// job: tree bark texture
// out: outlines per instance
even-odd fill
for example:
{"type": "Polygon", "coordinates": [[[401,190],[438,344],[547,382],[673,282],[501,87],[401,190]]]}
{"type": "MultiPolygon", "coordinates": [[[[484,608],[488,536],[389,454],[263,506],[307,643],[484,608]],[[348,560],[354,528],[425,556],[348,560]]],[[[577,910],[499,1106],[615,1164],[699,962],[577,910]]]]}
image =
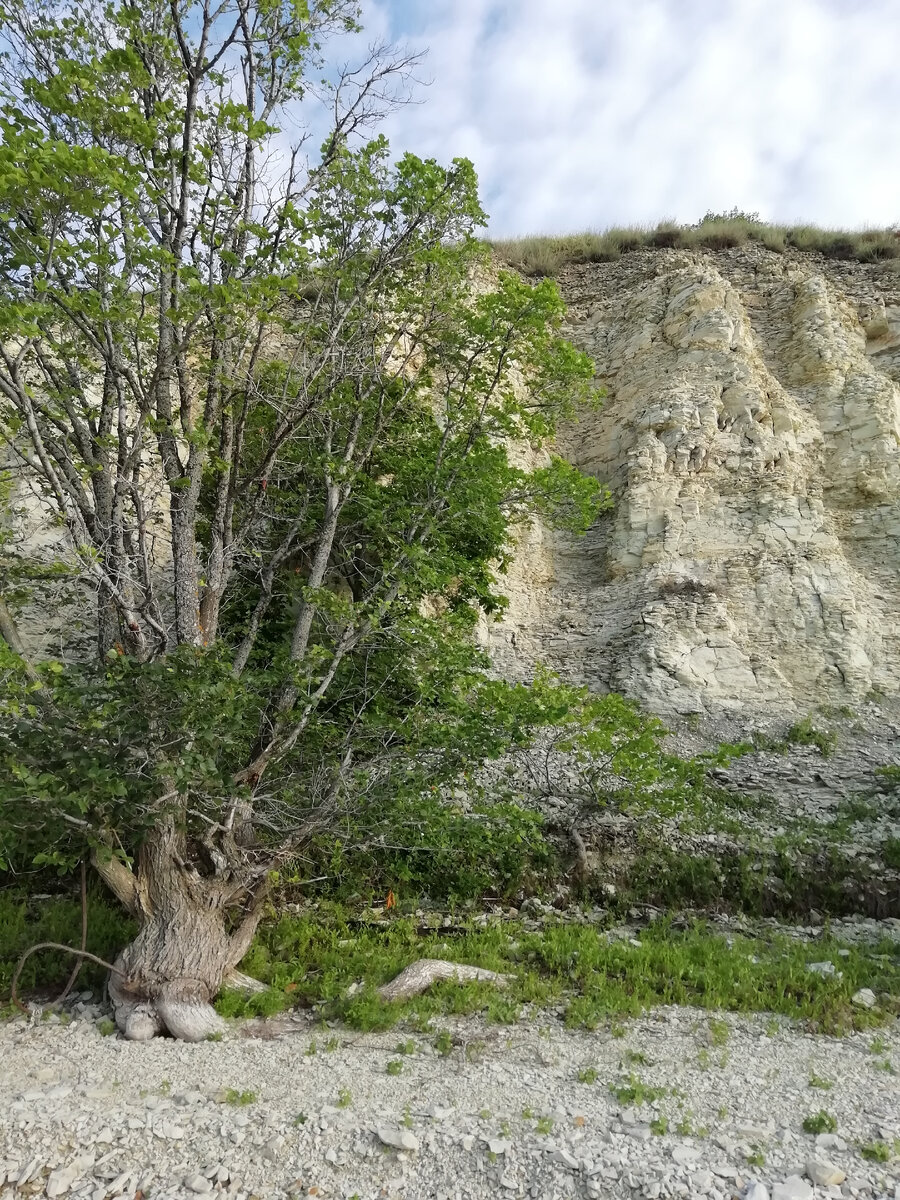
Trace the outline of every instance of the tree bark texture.
{"type": "Polygon", "coordinates": [[[202,875],[185,864],[181,837],[170,818],[146,840],[140,852],[130,894],[125,882],[130,873],[119,863],[111,872],[109,864],[97,864],[101,874],[140,922],[139,933],[118,957],[108,985],[118,1027],[129,1040],[145,1040],[164,1032],[186,1041],[198,1041],[224,1029],[224,1024],[212,1006],[212,1000],[248,949],[260,915],[259,911],[243,914],[236,931],[229,927],[229,901],[234,895],[235,887],[202,875]]]}

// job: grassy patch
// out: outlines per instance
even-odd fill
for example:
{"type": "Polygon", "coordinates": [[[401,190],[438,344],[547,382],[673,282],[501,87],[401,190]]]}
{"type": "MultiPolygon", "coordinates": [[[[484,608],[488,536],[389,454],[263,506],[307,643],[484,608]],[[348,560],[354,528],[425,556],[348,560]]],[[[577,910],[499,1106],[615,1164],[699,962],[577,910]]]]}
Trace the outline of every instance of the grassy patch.
{"type": "MultiPolygon", "coordinates": [[[[569,1026],[593,1028],[662,1004],[686,1004],[719,1011],[769,1011],[806,1020],[818,1029],[836,1032],[878,1025],[888,1018],[886,1011],[857,1009],[849,1001],[859,987],[900,996],[900,948],[889,942],[869,950],[851,945],[841,962],[842,978],[824,977],[806,969],[810,961],[836,957],[841,944],[824,937],[812,947],[779,936],[766,941],[740,937],[723,938],[702,922],[677,930],[669,920],[660,920],[642,931],[639,946],[608,940],[600,929],[561,922],[533,933],[515,922],[460,926],[453,937],[440,930],[422,935],[407,917],[368,927],[339,908],[322,906],[315,913],[283,917],[263,928],[243,968],[267,981],[283,1000],[316,1006],[326,1015],[362,1029],[388,1029],[403,1018],[424,1029],[436,1015],[478,1013],[501,1023],[517,1012],[563,1005],[569,1026]],[[438,957],[482,966],[513,976],[510,986],[502,992],[487,984],[446,982],[405,1003],[385,1004],[375,989],[418,957],[438,957]]],[[[445,1054],[453,1047],[448,1033],[438,1033],[434,1044],[445,1054]]],[[[720,1045],[726,1035],[714,1020],[711,1035],[720,1045]]]]}
{"type": "MultiPolygon", "coordinates": [[[[81,904],[68,896],[23,897],[21,893],[0,891],[0,996],[8,996],[12,978],[18,959],[31,945],[46,941],[77,947],[81,944],[81,904]]],[[[135,936],[136,926],[120,907],[92,891],[88,900],[88,927],[87,950],[107,961],[112,961],[118,953],[135,936]]],[[[76,960],[58,951],[46,950],[29,957],[19,980],[19,991],[26,993],[34,989],[61,990],[76,960]]],[[[79,987],[102,988],[107,973],[104,967],[85,961],[79,976],[79,987]]]]}
{"type": "Polygon", "coordinates": [[[789,249],[819,253],[829,258],[870,262],[900,257],[900,243],[893,230],[829,230],[810,225],[778,226],[740,215],[724,214],[717,216],[712,214],[696,225],[680,225],[667,221],[654,226],[621,227],[559,236],[530,236],[490,242],[499,257],[525,274],[533,276],[553,276],[570,264],[615,261],[624,254],[641,249],[723,250],[755,241],[773,252],[782,253],[789,249]]]}
{"type": "MultiPolygon", "coordinates": [[[[835,1033],[882,1024],[900,1007],[900,947],[888,941],[873,947],[847,946],[825,936],[811,946],[774,935],[764,940],[736,936],[725,939],[703,921],[684,927],[662,918],[641,931],[640,945],[609,939],[600,927],[559,922],[532,932],[515,920],[482,924],[459,919],[452,932],[439,928],[423,934],[416,919],[401,916],[380,924],[336,905],[320,903],[314,911],[280,916],[263,926],[242,968],[270,985],[260,996],[225,991],[216,1004],[226,1016],[267,1015],[298,1003],[361,1029],[388,1029],[401,1020],[431,1036],[438,1051],[449,1055],[454,1045],[448,1032],[434,1030],[430,1021],[439,1015],[479,1013],[498,1023],[510,1023],[544,1008],[563,1008],[570,1027],[608,1027],[613,1035],[625,1033],[620,1020],[662,1004],[681,1004],[725,1012],[766,1011],[808,1021],[813,1028],[835,1033]],[[504,991],[485,983],[446,982],[405,1003],[387,1004],[378,997],[377,988],[419,957],[443,958],[478,965],[512,976],[504,991]],[[868,1011],[851,1005],[850,997],[862,986],[893,998],[868,1011]],[[841,979],[809,972],[809,961],[840,960],[841,979]]],[[[33,908],[30,921],[24,903],[8,903],[5,912],[16,919],[1,927],[0,978],[10,978],[18,949],[52,933],[54,939],[77,941],[78,904],[67,900],[33,908]]],[[[131,926],[115,909],[92,901],[94,944],[106,958],[131,937],[131,926]]],[[[47,973],[33,972],[28,987],[60,982],[69,963],[50,955],[35,957],[47,973]]],[[[716,1047],[727,1042],[727,1027],[716,1017],[709,1024],[709,1041],[716,1047]]],[[[625,1059],[630,1067],[643,1061],[639,1051],[625,1059]]],[[[396,1053],[405,1053],[410,1043],[399,1043],[396,1053]]]]}

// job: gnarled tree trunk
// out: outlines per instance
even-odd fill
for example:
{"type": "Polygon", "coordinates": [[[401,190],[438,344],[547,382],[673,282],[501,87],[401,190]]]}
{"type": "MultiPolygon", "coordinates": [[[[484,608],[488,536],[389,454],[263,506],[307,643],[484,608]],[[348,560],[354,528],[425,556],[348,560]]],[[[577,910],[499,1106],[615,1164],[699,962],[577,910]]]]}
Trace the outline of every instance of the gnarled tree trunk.
{"type": "Polygon", "coordinates": [[[232,879],[204,875],[186,863],[185,840],[170,816],[147,838],[138,855],[134,874],[116,860],[109,862],[95,861],[100,874],[139,921],[139,930],[133,942],[118,955],[108,988],[119,1030],[129,1039],[146,1040],[164,1031],[182,1040],[197,1041],[223,1029],[223,1023],[211,1004],[226,979],[247,952],[261,914],[261,897],[257,895],[249,910],[241,909],[239,900],[247,891],[232,879]]]}

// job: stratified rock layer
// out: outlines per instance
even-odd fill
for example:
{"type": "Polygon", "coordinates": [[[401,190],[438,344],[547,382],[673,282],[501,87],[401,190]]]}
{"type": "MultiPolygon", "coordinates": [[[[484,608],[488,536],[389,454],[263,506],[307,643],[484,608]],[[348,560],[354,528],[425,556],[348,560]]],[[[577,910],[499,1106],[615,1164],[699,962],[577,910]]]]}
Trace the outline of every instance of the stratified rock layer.
{"type": "Polygon", "coordinates": [[[832,263],[814,255],[779,255],[754,246],[715,253],[643,250],[613,263],[569,267],[559,282],[570,306],[571,338],[593,358],[608,397],[599,413],[589,413],[561,439],[560,448],[573,462],[611,485],[616,503],[582,541],[533,527],[524,535],[507,581],[511,609],[485,635],[499,670],[526,675],[540,659],[569,679],[628,693],[661,712],[741,709],[786,712],[898,693],[900,656],[900,277],[895,264],[832,263]]]}

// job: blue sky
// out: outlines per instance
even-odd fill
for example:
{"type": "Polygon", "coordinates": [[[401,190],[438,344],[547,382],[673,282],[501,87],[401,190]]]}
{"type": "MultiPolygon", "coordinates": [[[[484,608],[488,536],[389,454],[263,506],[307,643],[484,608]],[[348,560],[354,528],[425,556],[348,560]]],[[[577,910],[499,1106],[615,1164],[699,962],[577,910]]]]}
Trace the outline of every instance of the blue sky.
{"type": "Polygon", "coordinates": [[[896,0],[525,0],[364,0],[366,40],[385,35],[430,50],[421,74],[430,82],[417,93],[419,101],[391,117],[387,131],[395,148],[445,160],[461,154],[474,160],[494,235],[545,233],[672,219],[693,222],[709,209],[759,211],[765,219],[854,227],[900,223],[900,3],[896,0]]]}

